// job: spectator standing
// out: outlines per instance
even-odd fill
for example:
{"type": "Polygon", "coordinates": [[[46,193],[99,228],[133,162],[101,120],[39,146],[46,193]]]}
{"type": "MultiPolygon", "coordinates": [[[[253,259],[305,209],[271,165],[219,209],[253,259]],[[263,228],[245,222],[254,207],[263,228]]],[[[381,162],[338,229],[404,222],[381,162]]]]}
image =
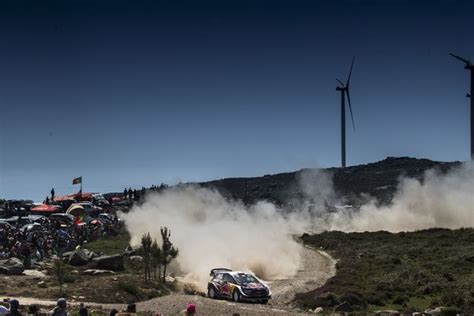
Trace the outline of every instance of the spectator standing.
{"type": "Polygon", "coordinates": [[[51,310],[50,314],[53,316],[69,316],[69,314],[67,311],[67,303],[66,299],[62,298],[61,298],[59,299],[58,299],[56,307],[52,310],[51,310]]]}
{"type": "Polygon", "coordinates": [[[19,307],[20,305],[18,300],[14,299],[9,302],[10,306],[10,310],[8,314],[6,315],[13,316],[20,316],[22,315],[20,311],[19,312],[19,307]]]}
{"type": "Polygon", "coordinates": [[[84,303],[80,303],[79,314],[79,316],[88,316],[88,311],[87,307],[84,306],[84,303]]]}

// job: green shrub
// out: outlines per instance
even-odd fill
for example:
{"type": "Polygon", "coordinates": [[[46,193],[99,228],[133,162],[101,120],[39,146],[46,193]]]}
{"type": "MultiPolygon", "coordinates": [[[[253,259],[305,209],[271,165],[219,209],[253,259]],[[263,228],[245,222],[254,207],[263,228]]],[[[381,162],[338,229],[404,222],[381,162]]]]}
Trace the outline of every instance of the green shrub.
{"type": "Polygon", "coordinates": [[[137,296],[138,296],[139,292],[139,290],[137,286],[133,284],[126,282],[122,281],[118,283],[119,290],[120,289],[132,295],[137,296]]]}
{"type": "Polygon", "coordinates": [[[406,295],[396,295],[393,300],[393,304],[399,305],[403,306],[406,305],[409,300],[409,297],[406,295]]]}
{"type": "Polygon", "coordinates": [[[64,275],[63,279],[64,283],[71,283],[75,282],[75,277],[69,274],[65,274],[67,275],[64,275]]]}

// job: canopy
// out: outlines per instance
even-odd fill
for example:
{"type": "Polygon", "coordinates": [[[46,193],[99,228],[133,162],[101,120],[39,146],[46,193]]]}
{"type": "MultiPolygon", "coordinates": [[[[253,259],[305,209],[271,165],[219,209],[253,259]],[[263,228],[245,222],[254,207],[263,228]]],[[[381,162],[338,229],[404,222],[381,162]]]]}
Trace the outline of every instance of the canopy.
{"type": "Polygon", "coordinates": [[[85,209],[79,204],[72,204],[65,213],[70,214],[76,217],[80,217],[84,215],[85,213],[85,209]]]}
{"type": "Polygon", "coordinates": [[[93,200],[93,196],[92,193],[74,193],[76,194],[71,194],[63,196],[56,196],[53,200],[59,202],[69,200],[74,200],[79,202],[84,201],[91,201],[93,200]]]}
{"type": "Polygon", "coordinates": [[[74,201],[75,200],[73,196],[69,195],[64,195],[66,196],[55,196],[54,199],[55,202],[72,201],[74,201]]]}
{"type": "Polygon", "coordinates": [[[36,206],[30,209],[31,212],[36,212],[53,213],[58,212],[60,209],[61,208],[55,205],[42,204],[38,206],[36,206]]]}

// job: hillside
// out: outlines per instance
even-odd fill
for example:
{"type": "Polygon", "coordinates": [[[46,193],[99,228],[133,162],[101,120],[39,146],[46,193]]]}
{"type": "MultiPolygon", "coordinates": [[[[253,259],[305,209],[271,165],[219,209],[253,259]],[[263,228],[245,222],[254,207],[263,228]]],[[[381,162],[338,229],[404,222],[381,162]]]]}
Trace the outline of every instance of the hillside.
{"type": "MultiPolygon", "coordinates": [[[[447,171],[452,167],[460,165],[460,162],[438,162],[425,159],[420,159],[405,157],[389,157],[384,160],[364,165],[353,166],[345,168],[334,168],[324,169],[332,178],[336,195],[341,198],[345,203],[357,205],[361,197],[366,194],[376,198],[381,203],[388,203],[392,198],[396,190],[399,178],[403,176],[422,179],[425,171],[436,168],[443,172],[447,171]]],[[[250,204],[260,200],[267,200],[280,205],[286,205],[299,198],[304,194],[299,184],[302,173],[312,169],[303,169],[295,172],[266,175],[262,177],[242,178],[229,178],[199,183],[200,186],[215,188],[224,195],[234,199],[238,199],[250,204]]]]}
{"type": "Polygon", "coordinates": [[[384,232],[345,233],[336,231],[313,235],[304,234],[301,239],[306,245],[325,250],[337,259],[337,274],[322,287],[296,295],[296,302],[307,309],[321,306],[328,310],[345,302],[352,309],[360,311],[371,311],[383,309],[395,309],[401,311],[422,311],[430,307],[444,306],[458,308],[467,315],[474,315],[474,294],[472,285],[474,281],[473,267],[474,257],[474,230],[470,228],[453,230],[435,228],[427,230],[412,232],[403,232],[395,234],[384,232]]]}

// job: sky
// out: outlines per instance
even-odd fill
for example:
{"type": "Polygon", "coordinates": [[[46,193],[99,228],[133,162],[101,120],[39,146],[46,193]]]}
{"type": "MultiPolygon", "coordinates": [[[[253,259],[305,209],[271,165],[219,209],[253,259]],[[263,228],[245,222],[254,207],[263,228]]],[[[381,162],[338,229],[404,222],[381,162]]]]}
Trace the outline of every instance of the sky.
{"type": "Polygon", "coordinates": [[[469,86],[469,75],[461,63],[447,55],[451,52],[474,59],[474,42],[472,37],[474,1],[367,1],[361,0],[329,1],[276,0],[230,1],[109,1],[105,0],[35,1],[6,1],[0,2],[0,198],[27,198],[42,202],[53,186],[59,195],[76,192],[79,188],[70,184],[73,178],[83,176],[84,192],[122,191],[124,187],[140,188],[154,184],[212,180],[217,178],[255,176],[297,170],[308,167],[340,166],[340,94],[336,91],[337,79],[346,80],[352,57],[356,57],[351,82],[351,98],[356,126],[355,132],[347,119],[347,164],[352,165],[370,163],[392,156],[407,156],[445,161],[469,160],[469,103],[465,96],[469,86]]]}

